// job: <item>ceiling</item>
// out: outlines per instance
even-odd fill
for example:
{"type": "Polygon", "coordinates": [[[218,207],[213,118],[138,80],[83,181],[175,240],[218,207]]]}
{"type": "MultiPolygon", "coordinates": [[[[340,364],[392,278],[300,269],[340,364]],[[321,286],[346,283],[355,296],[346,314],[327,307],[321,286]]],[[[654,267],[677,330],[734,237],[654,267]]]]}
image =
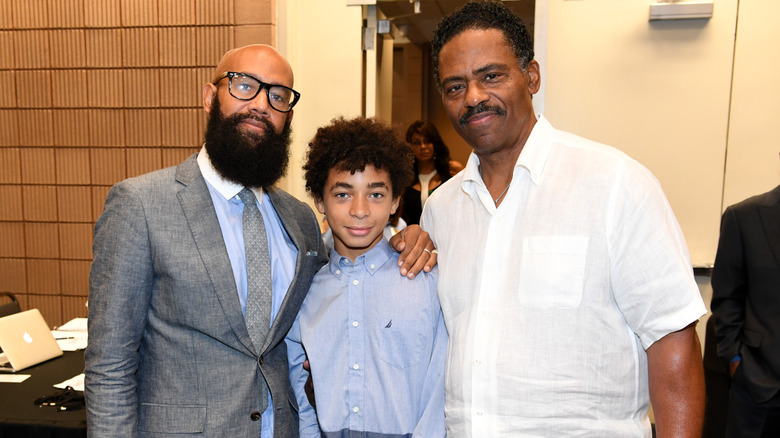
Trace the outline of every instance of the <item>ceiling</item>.
{"type": "MultiPolygon", "coordinates": [[[[416,2],[408,0],[377,0],[377,8],[386,18],[390,20],[394,28],[393,32],[395,40],[403,40],[403,37],[416,44],[425,44],[431,41],[434,28],[443,17],[453,12],[467,1],[465,0],[418,0],[420,11],[417,15],[414,11],[416,2]]],[[[528,29],[529,34],[533,36],[535,0],[501,0],[522,19],[528,29]]]]}

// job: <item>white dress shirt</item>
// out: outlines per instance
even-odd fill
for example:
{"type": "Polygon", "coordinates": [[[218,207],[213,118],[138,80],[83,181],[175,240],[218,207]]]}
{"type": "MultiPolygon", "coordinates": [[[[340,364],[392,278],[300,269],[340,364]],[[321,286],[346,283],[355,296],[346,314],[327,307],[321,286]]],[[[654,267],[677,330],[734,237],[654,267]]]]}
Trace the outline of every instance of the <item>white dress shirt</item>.
{"type": "Polygon", "coordinates": [[[657,180],[641,165],[618,150],[554,129],[544,117],[540,116],[516,163],[512,183],[497,209],[479,174],[479,159],[472,153],[465,169],[434,192],[426,203],[421,223],[439,249],[439,296],[450,338],[446,372],[446,418],[449,437],[523,436],[528,437],[599,436],[620,437],[650,437],[649,404],[646,348],[666,334],[681,329],[706,312],[693,276],[685,240],[657,180]]]}

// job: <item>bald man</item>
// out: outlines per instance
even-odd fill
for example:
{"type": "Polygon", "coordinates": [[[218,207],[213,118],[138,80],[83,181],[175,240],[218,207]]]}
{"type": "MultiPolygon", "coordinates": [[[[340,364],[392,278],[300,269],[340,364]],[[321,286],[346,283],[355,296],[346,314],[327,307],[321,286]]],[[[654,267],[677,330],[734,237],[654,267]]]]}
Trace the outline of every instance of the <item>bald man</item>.
{"type": "MultiPolygon", "coordinates": [[[[316,218],[309,207],[273,185],[285,173],[289,155],[290,123],[300,94],[293,89],[293,69],[277,51],[266,45],[252,45],[229,51],[218,64],[213,80],[203,87],[203,106],[209,117],[203,149],[177,166],[122,181],[110,190],[102,214],[95,226],[89,302],[89,345],[85,354],[88,433],[94,437],[176,436],[297,437],[299,415],[314,415],[304,395],[292,393],[285,339],[315,274],[327,261],[316,218]],[[248,289],[245,237],[242,224],[244,208],[253,205],[258,208],[265,228],[270,275],[260,275],[270,284],[271,298],[262,300],[271,316],[264,340],[249,334],[246,316],[248,289]]],[[[396,247],[407,247],[404,268],[412,274],[434,261],[423,248],[433,248],[426,234],[420,239],[407,231],[407,244],[396,242],[396,247]]]]}

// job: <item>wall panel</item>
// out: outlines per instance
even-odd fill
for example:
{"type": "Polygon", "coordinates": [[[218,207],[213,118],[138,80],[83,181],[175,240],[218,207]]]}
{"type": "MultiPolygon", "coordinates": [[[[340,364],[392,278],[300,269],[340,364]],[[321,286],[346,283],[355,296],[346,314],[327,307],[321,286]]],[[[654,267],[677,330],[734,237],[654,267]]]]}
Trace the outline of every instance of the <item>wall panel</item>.
{"type": "Polygon", "coordinates": [[[0,215],[0,289],[17,293],[23,309],[39,307],[50,325],[59,325],[71,318],[85,315],[93,228],[111,186],[122,179],[177,164],[201,147],[206,118],[201,104],[203,84],[212,78],[214,67],[224,53],[240,42],[267,43],[275,42],[276,0],[241,0],[239,18],[235,0],[0,0],[0,80],[5,86],[0,89],[0,201],[4,207],[0,215]]]}

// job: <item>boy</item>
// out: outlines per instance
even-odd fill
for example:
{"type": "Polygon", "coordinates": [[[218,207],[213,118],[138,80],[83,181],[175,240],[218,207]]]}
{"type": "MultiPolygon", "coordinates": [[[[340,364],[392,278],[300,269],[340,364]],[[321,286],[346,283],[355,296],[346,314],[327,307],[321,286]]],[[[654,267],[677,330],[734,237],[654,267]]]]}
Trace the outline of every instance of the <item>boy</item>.
{"type": "Polygon", "coordinates": [[[410,280],[398,274],[397,257],[382,235],[389,218],[397,209],[401,194],[412,178],[412,151],[393,130],[372,119],[358,118],[351,120],[340,118],[319,130],[311,143],[305,170],[306,188],[313,196],[317,209],[327,216],[335,240],[329,263],[317,273],[288,339],[292,378],[299,397],[302,436],[321,436],[433,437],[444,436],[444,366],[447,336],[436,291],[436,270],[410,280]],[[316,418],[302,393],[306,375],[300,367],[306,355],[309,359],[316,400],[316,418]]]}

